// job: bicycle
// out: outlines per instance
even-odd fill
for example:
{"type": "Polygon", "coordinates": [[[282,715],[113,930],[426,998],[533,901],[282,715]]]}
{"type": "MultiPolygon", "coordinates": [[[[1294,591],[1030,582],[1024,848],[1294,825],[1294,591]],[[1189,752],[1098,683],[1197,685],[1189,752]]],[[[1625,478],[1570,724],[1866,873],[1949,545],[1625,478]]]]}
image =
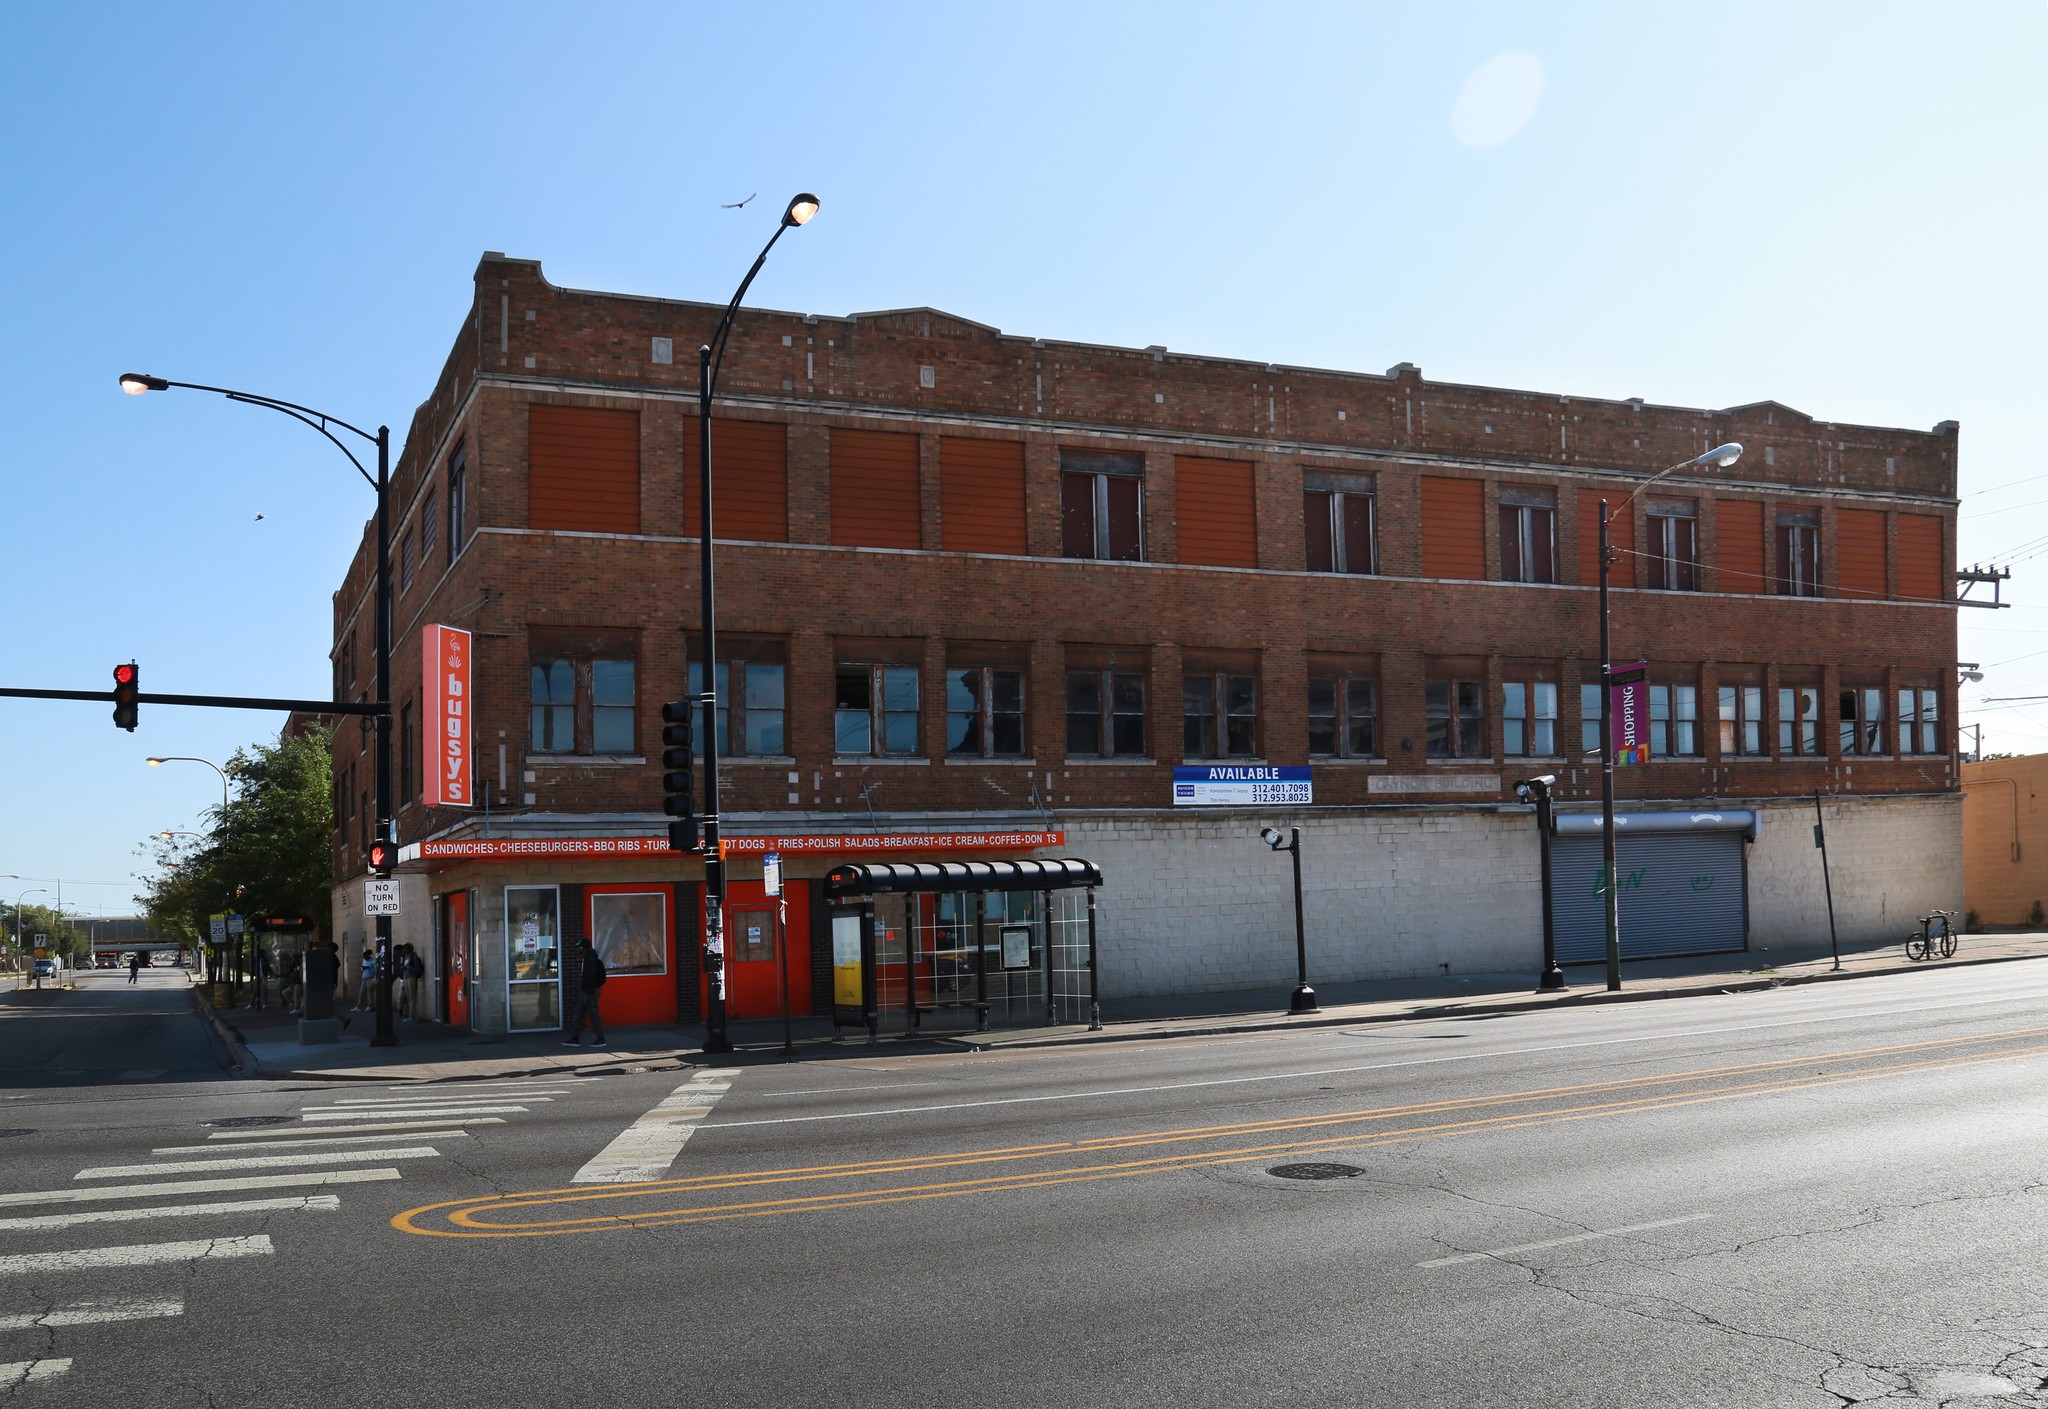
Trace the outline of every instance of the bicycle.
{"type": "Polygon", "coordinates": [[[1952,922],[1956,912],[1937,909],[1922,917],[1919,930],[1909,933],[1906,942],[1906,952],[1908,959],[1917,962],[1937,957],[1943,959],[1952,957],[1956,953],[1957,939],[1952,922]]]}

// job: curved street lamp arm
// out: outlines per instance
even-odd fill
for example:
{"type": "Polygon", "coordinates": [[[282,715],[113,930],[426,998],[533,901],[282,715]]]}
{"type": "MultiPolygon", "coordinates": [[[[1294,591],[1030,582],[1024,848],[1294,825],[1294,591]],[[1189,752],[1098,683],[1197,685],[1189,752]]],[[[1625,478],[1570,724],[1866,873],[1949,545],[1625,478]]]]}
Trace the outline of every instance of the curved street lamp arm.
{"type": "MultiPolygon", "coordinates": [[[[372,489],[376,489],[376,480],[352,451],[328,429],[330,419],[301,409],[258,397],[236,393],[227,393],[228,399],[277,410],[310,426],[327,438],[345,455],[372,489]]],[[[361,435],[354,427],[335,421],[333,424],[361,435]]]]}
{"type": "Polygon", "coordinates": [[[308,407],[279,399],[222,387],[171,380],[164,380],[163,386],[199,390],[222,395],[231,399],[296,414],[303,419],[308,418],[324,431],[327,424],[339,427],[373,444],[378,440],[377,434],[362,429],[338,418],[308,407]]]}
{"type": "Polygon", "coordinates": [[[708,394],[714,394],[733,323],[745,293],[763,266],[769,253],[784,231],[792,227],[787,222],[778,226],[740,284],[707,346],[714,354],[708,381],[708,394]]]}

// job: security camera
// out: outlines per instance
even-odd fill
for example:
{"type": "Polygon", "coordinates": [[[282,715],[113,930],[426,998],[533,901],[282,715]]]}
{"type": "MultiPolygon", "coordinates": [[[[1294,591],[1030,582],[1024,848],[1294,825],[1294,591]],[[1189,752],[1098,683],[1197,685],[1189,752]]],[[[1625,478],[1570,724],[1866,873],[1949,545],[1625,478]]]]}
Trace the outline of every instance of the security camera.
{"type": "Polygon", "coordinates": [[[1545,793],[1556,784],[1556,775],[1540,775],[1533,778],[1517,781],[1512,785],[1517,797],[1524,802],[1531,801],[1538,793],[1545,793]]]}
{"type": "Polygon", "coordinates": [[[1260,834],[1261,839],[1270,847],[1277,849],[1283,842],[1282,834],[1275,828],[1269,826],[1261,829],[1260,834]]]}

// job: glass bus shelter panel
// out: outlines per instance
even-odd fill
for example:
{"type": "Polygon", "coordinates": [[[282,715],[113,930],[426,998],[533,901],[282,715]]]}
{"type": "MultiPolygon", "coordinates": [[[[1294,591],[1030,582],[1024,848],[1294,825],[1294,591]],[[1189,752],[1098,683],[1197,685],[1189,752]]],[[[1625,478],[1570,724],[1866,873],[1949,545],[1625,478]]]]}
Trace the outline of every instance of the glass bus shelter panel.
{"type": "Polygon", "coordinates": [[[912,935],[913,904],[919,897],[897,893],[873,896],[875,949],[875,1007],[880,1012],[907,1013],[911,970],[908,962],[912,935]]]}
{"type": "Polygon", "coordinates": [[[1086,1022],[1092,1020],[1092,981],[1088,906],[1089,892],[1069,890],[1052,893],[1051,933],[1052,1023],[1086,1022]]]}
{"type": "Polygon", "coordinates": [[[1009,1024],[1035,1023],[1044,1017],[1044,910],[1042,894],[1035,892],[986,892],[977,897],[980,901],[980,957],[987,971],[987,993],[992,1021],[1009,1024]]]}

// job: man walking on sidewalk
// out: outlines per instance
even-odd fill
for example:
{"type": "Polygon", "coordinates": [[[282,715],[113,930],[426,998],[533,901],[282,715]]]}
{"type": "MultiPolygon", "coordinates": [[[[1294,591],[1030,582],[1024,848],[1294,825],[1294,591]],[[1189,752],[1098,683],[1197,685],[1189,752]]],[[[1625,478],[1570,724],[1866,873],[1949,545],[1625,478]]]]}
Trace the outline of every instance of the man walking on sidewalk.
{"type": "Polygon", "coordinates": [[[599,1012],[599,994],[606,977],[605,967],[586,936],[581,940],[578,952],[580,973],[579,985],[581,1000],[576,1018],[564,1038],[564,1045],[580,1046],[583,1026],[587,1023],[593,1031],[595,1047],[604,1048],[607,1044],[599,1012]]]}

